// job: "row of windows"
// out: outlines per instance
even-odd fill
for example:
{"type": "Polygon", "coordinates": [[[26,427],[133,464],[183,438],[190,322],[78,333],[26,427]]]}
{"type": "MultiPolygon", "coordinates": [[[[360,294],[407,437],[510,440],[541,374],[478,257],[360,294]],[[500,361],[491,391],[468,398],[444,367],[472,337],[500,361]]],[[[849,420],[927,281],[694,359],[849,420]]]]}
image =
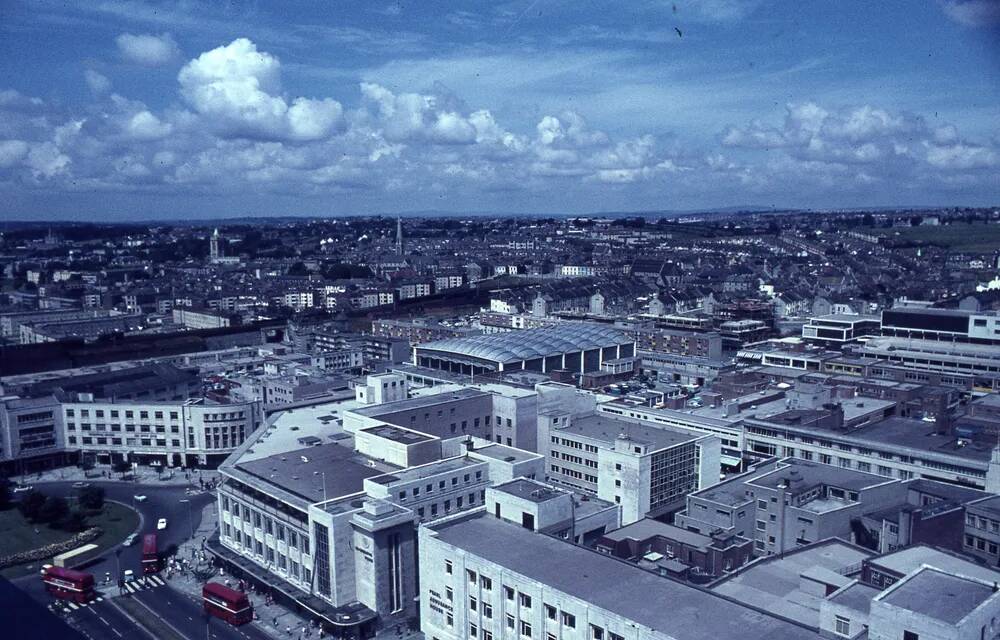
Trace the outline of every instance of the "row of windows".
{"type": "MultiPolygon", "coordinates": [[[[561,624],[563,628],[577,629],[577,620],[575,615],[544,602],[542,604],[547,620],[561,624]]],[[[532,596],[507,585],[502,585],[503,598],[513,606],[514,602],[521,609],[532,609],[534,605],[532,596]]],[[[466,578],[472,593],[493,592],[493,579],[470,569],[466,569],[466,578]]],[[[510,630],[518,630],[521,636],[528,638],[534,637],[531,623],[523,620],[518,621],[514,614],[508,612],[505,616],[505,626],[510,630]]],[[[484,619],[493,620],[492,605],[470,594],[468,603],[469,611],[481,614],[484,619]]],[[[597,625],[590,624],[589,640],[624,640],[623,636],[597,625]]],[[[471,637],[479,638],[482,631],[482,640],[487,640],[493,636],[488,630],[479,628],[476,624],[470,623],[469,632],[471,637]]],[[[445,573],[453,576],[454,569],[452,560],[445,560],[445,573]]],[[[445,590],[445,597],[450,602],[454,600],[453,590],[449,585],[445,590]]],[[[454,626],[453,614],[446,613],[446,622],[447,626],[454,626]]],[[[556,634],[548,632],[545,640],[557,640],[556,634]]]]}
{"type": "MultiPolygon", "coordinates": [[[[94,418],[105,418],[105,410],[101,409],[94,409],[94,418]]],[[[120,418],[120,410],[113,409],[108,411],[110,418],[120,418]]],[[[80,409],[79,416],[85,418],[90,417],[91,412],[90,409],[80,409]]],[[[153,411],[154,419],[161,420],[164,418],[164,411],[153,411]]],[[[142,409],[139,413],[139,419],[149,419],[149,411],[142,409]]],[[[75,417],[76,413],[74,408],[67,408],[64,413],[68,417],[75,417]]],[[[135,418],[135,411],[132,410],[124,410],[125,418],[135,418]]],[[[179,413],[176,411],[170,411],[169,416],[170,420],[179,420],[179,413]]]]}
{"type": "MultiPolygon", "coordinates": [[[[444,514],[449,514],[452,509],[452,499],[443,500],[442,506],[444,514]]],[[[432,503],[429,507],[429,513],[430,517],[434,517],[438,515],[439,511],[439,507],[438,503],[432,503]]],[[[455,500],[454,504],[456,509],[461,509],[465,504],[466,496],[458,496],[455,500]]],[[[476,494],[472,492],[467,495],[468,504],[471,508],[476,502],[476,494]]],[[[427,512],[427,507],[418,507],[417,512],[420,519],[424,519],[427,512]]],[[[485,490],[481,490],[479,497],[481,501],[485,501],[485,490]]]]}
{"type": "MultiPolygon", "coordinates": [[[[427,483],[423,489],[425,494],[431,494],[434,490],[434,483],[427,483]]],[[[418,497],[421,493],[421,487],[413,487],[409,493],[413,497],[418,497]]],[[[443,491],[448,485],[447,480],[440,480],[437,484],[438,489],[443,491]]],[[[405,501],[408,497],[408,491],[398,491],[398,497],[401,501],[405,501]]],[[[462,482],[465,484],[471,483],[472,473],[464,474],[462,482]]],[[[457,487],[459,482],[458,476],[455,476],[450,479],[450,487],[457,487]]],[[[481,481],[484,473],[480,470],[475,472],[474,477],[477,482],[481,481]]]]}
{"type": "Polygon", "coordinates": [[[975,527],[982,530],[988,530],[992,533],[1000,533],[1000,522],[995,520],[976,515],[971,513],[966,513],[966,524],[969,526],[975,527]]]}

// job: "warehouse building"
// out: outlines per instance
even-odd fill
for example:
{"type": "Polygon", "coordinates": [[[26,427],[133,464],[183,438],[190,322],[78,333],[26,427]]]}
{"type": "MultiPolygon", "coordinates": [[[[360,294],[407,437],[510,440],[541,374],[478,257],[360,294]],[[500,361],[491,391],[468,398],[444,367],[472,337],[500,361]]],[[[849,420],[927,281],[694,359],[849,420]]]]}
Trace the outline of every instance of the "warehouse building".
{"type": "Polygon", "coordinates": [[[635,353],[635,343],[633,339],[608,326],[585,323],[564,323],[556,326],[513,332],[446,339],[418,345],[414,350],[414,365],[471,375],[522,370],[546,373],[558,370],[565,370],[575,373],[598,371],[605,360],[633,357],[635,353]]]}

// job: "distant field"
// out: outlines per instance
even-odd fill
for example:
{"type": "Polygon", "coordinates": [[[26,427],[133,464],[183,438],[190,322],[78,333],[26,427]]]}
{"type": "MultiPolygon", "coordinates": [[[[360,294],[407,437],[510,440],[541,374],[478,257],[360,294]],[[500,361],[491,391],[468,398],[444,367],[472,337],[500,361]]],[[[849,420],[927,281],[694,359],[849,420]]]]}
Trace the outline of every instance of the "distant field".
{"type": "Polygon", "coordinates": [[[978,253],[1000,249],[1000,225],[986,224],[980,224],[955,223],[944,226],[923,226],[894,229],[871,229],[874,233],[889,238],[896,238],[919,242],[924,242],[952,250],[978,253]]]}

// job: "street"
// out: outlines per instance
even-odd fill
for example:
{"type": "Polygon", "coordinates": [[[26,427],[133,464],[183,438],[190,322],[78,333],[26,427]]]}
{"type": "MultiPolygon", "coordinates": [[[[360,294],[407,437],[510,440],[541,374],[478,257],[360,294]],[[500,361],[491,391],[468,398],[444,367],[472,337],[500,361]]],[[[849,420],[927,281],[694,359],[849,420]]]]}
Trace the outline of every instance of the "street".
{"type": "MultiPolygon", "coordinates": [[[[215,499],[210,492],[199,492],[193,495],[186,495],[185,487],[174,485],[156,486],[117,482],[95,481],[91,484],[105,488],[105,498],[123,503],[137,509],[141,519],[139,539],[130,547],[113,547],[81,569],[94,574],[98,590],[106,596],[118,593],[117,578],[122,570],[131,569],[141,576],[141,566],[142,533],[157,533],[158,545],[161,552],[173,545],[179,545],[190,537],[191,531],[197,528],[200,521],[202,508],[215,499]],[[156,531],[156,521],[160,518],[166,518],[169,526],[163,531],[156,531]],[[138,503],[133,500],[134,495],[146,495],[146,500],[138,503]],[[105,585],[104,580],[106,573],[112,577],[111,583],[105,585]]],[[[36,572],[12,581],[40,602],[48,602],[52,599],[46,594],[36,572]]],[[[57,482],[35,483],[36,488],[51,495],[70,496],[76,494],[71,482],[57,482]]]]}

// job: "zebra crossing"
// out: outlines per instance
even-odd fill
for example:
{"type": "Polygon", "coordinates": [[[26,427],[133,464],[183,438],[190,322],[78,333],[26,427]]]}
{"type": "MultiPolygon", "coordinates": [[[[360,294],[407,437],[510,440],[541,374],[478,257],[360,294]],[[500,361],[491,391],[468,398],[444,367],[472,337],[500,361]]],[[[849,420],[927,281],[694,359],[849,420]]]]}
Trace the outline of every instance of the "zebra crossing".
{"type": "MultiPolygon", "coordinates": [[[[145,590],[166,585],[166,581],[158,575],[144,576],[126,583],[122,587],[121,594],[123,595],[136,593],[145,590]]],[[[60,612],[69,613],[109,599],[102,595],[98,595],[97,597],[86,603],[78,603],[62,600],[57,601],[49,604],[48,609],[54,612],[60,612]]]]}
{"type": "Polygon", "coordinates": [[[146,589],[165,585],[167,582],[157,575],[147,575],[132,581],[125,583],[123,589],[124,592],[133,593],[146,589]]]}

